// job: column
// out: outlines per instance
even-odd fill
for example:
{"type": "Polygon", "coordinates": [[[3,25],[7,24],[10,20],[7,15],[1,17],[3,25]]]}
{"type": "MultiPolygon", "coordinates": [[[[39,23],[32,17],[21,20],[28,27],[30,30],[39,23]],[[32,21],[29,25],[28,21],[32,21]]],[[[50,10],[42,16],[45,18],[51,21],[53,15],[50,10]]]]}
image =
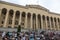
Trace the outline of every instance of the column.
{"type": "Polygon", "coordinates": [[[12,23],[12,29],[14,27],[15,23],[15,15],[16,17],[15,13],[16,15],[15,11],[13,14],[12,23]]]}
{"type": "Polygon", "coordinates": [[[1,8],[0,10],[0,26],[1,24],[1,8]]]}
{"type": "Polygon", "coordinates": [[[46,31],[48,28],[47,21],[47,17],[45,17],[46,23],[46,31]]]}
{"type": "Polygon", "coordinates": [[[36,29],[38,30],[39,29],[38,24],[38,17],[36,13],[36,29]]]}
{"type": "Polygon", "coordinates": [[[44,25],[44,31],[46,28],[46,18],[45,16],[44,25]]]}
{"type": "Polygon", "coordinates": [[[52,28],[51,23],[51,19],[49,18],[50,27],[50,31],[52,28]]]}
{"type": "Polygon", "coordinates": [[[58,31],[59,29],[59,21],[58,23],[58,31]]]}
{"type": "Polygon", "coordinates": [[[7,27],[8,23],[7,25],[8,21],[8,18],[9,14],[8,9],[5,17],[5,21],[3,27],[7,27]]]}
{"type": "Polygon", "coordinates": [[[56,30],[55,27],[55,22],[53,17],[53,29],[56,30]]]}
{"type": "Polygon", "coordinates": [[[21,18],[22,14],[21,16],[22,13],[20,11],[19,21],[19,25],[21,25],[21,18]]]}
{"type": "Polygon", "coordinates": [[[57,25],[57,30],[59,30],[59,26],[58,19],[56,19],[57,25]]]}
{"type": "Polygon", "coordinates": [[[1,8],[0,10],[0,18],[1,16],[1,8]]]}
{"type": "Polygon", "coordinates": [[[58,30],[59,30],[60,24],[60,20],[59,18],[58,26],[58,30]]]}
{"type": "Polygon", "coordinates": [[[26,28],[30,29],[27,27],[27,15],[26,13],[25,22],[25,28],[26,28]]]}
{"type": "Polygon", "coordinates": [[[57,27],[58,23],[57,25],[57,18],[56,20],[55,27],[56,31],[57,29],[58,25],[57,27]]]}
{"type": "Polygon", "coordinates": [[[41,25],[43,31],[43,23],[42,14],[41,16],[41,25]]]}
{"type": "Polygon", "coordinates": [[[33,29],[32,25],[32,23],[33,25],[32,18],[33,17],[31,13],[31,29],[33,29]]]}
{"type": "Polygon", "coordinates": [[[60,29],[60,18],[59,20],[59,31],[60,29]]]}

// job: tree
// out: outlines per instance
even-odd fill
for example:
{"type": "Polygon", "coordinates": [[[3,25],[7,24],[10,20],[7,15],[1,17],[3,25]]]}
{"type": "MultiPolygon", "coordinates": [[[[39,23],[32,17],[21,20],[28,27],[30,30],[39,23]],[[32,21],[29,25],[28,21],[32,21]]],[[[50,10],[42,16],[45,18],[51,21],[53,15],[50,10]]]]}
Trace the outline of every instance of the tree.
{"type": "Polygon", "coordinates": [[[22,26],[18,25],[17,32],[21,32],[21,27],[22,26]]]}
{"type": "Polygon", "coordinates": [[[17,32],[17,36],[19,36],[19,32],[21,32],[21,27],[22,26],[18,25],[17,32]]]}

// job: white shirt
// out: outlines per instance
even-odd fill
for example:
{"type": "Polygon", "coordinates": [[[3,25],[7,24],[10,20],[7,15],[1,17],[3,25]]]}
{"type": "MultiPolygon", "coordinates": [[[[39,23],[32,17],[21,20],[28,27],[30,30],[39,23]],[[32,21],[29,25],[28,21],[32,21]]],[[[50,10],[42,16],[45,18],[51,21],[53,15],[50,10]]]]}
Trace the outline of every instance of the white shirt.
{"type": "Polygon", "coordinates": [[[2,39],[4,37],[6,33],[4,31],[2,34],[2,39]]]}
{"type": "Polygon", "coordinates": [[[21,40],[25,40],[25,36],[24,38],[23,36],[21,40]]]}
{"type": "Polygon", "coordinates": [[[15,37],[17,37],[17,34],[15,34],[15,37]]]}

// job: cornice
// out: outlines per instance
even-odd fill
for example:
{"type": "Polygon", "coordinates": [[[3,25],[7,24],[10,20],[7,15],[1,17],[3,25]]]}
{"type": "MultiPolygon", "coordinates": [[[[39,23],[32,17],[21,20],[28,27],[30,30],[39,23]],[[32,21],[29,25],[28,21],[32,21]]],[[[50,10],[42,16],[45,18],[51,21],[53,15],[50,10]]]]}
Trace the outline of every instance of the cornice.
{"type": "Polygon", "coordinates": [[[4,1],[0,1],[0,3],[13,6],[25,8],[27,8],[27,7],[20,5],[8,2],[4,1]]]}
{"type": "Polygon", "coordinates": [[[50,12],[48,13],[60,16],[60,14],[58,14],[54,12],[50,12]]]}
{"type": "Polygon", "coordinates": [[[10,5],[18,7],[27,8],[25,9],[29,8],[33,8],[43,10],[49,12],[49,10],[48,9],[43,7],[39,5],[28,5],[24,6],[16,4],[3,1],[0,1],[0,3],[10,5]]]}

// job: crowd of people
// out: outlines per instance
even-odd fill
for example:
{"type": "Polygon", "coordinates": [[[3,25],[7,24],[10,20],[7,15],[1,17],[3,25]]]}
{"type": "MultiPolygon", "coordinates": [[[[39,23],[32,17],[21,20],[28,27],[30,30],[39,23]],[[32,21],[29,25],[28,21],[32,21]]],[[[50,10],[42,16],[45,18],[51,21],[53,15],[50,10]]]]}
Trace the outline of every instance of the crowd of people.
{"type": "Polygon", "coordinates": [[[38,32],[30,31],[32,32],[28,31],[30,32],[2,32],[0,35],[2,39],[3,40],[60,40],[60,34],[58,33],[52,32],[48,31],[50,32],[44,31],[38,32]]]}

